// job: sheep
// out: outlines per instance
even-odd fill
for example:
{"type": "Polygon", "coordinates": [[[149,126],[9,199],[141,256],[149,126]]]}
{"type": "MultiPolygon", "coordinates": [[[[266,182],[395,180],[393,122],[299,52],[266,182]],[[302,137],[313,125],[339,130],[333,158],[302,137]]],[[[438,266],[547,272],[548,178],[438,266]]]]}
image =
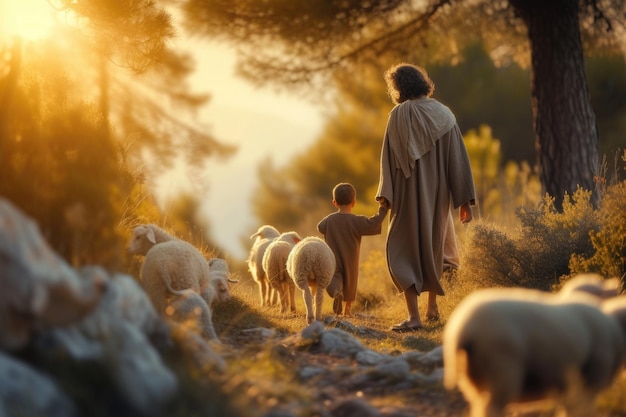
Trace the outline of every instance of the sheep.
{"type": "Polygon", "coordinates": [[[329,246],[320,238],[313,236],[309,236],[297,243],[291,251],[287,259],[287,271],[293,280],[295,284],[303,293],[303,297],[307,312],[307,321],[310,325],[314,320],[321,320],[324,291],[329,284],[335,272],[336,266],[335,256],[329,246]],[[313,310],[313,305],[312,294],[315,294],[314,306],[316,310],[313,310]]]}
{"type": "Polygon", "coordinates": [[[215,302],[219,302],[219,303],[228,301],[231,297],[231,295],[228,283],[236,283],[239,281],[231,278],[230,277],[229,267],[226,260],[218,258],[212,258],[208,260],[210,284],[208,288],[210,292],[205,291],[203,298],[208,301],[208,305],[211,306],[215,302]]]}
{"type": "Polygon", "coordinates": [[[281,307],[280,308],[281,313],[286,313],[289,309],[292,313],[296,311],[295,302],[295,286],[293,281],[286,270],[286,264],[288,256],[293,247],[302,239],[297,233],[292,231],[283,233],[268,245],[262,259],[262,266],[270,286],[278,292],[281,307]]]}
{"type": "Polygon", "coordinates": [[[171,296],[167,298],[166,305],[164,313],[167,318],[179,324],[187,326],[193,331],[199,334],[206,340],[213,340],[219,343],[219,339],[215,331],[212,320],[212,310],[202,296],[190,289],[180,291],[172,290],[171,296]]]}
{"type": "Polygon", "coordinates": [[[597,297],[599,302],[600,301],[618,296],[620,292],[620,281],[616,278],[604,279],[596,274],[584,273],[586,274],[580,274],[570,279],[564,283],[558,293],[562,297],[567,297],[576,291],[582,291],[593,295],[597,297]]]}
{"type": "Polygon", "coordinates": [[[459,388],[469,402],[472,417],[503,417],[506,405],[514,403],[527,403],[542,400],[557,400],[571,416],[576,412],[592,415],[586,406],[592,406],[596,395],[610,384],[626,358],[626,335],[614,315],[603,313],[599,307],[605,303],[585,289],[556,294],[527,289],[498,289],[477,290],[465,298],[451,314],[443,333],[444,367],[444,386],[448,389],[459,388]]]}
{"type": "Polygon", "coordinates": [[[140,255],[146,255],[151,248],[158,243],[180,240],[154,224],[145,224],[143,225],[139,225],[135,227],[127,245],[127,249],[128,253],[140,255]]]}
{"type": "Polygon", "coordinates": [[[136,226],[128,244],[128,252],[135,254],[144,254],[145,258],[140,273],[142,286],[149,296],[157,312],[163,314],[166,299],[172,290],[177,291],[190,289],[205,297],[205,301],[210,305],[213,301],[210,296],[212,292],[210,285],[210,268],[206,260],[199,250],[189,243],[174,237],[153,224],[136,226]]]}
{"type": "Polygon", "coordinates": [[[210,284],[201,295],[191,289],[187,289],[178,291],[166,286],[166,288],[169,294],[166,298],[165,316],[177,323],[187,326],[207,340],[219,341],[212,322],[212,305],[216,302],[220,303],[228,301],[231,297],[228,282],[239,282],[230,278],[229,270],[227,262],[223,259],[217,258],[212,258],[207,261],[210,271],[210,284]]]}
{"type": "Polygon", "coordinates": [[[262,266],[263,257],[268,245],[281,234],[275,227],[268,225],[263,225],[258,228],[256,232],[249,237],[255,240],[251,248],[248,259],[248,264],[249,270],[254,280],[258,284],[260,293],[260,300],[261,306],[268,306],[276,303],[276,291],[271,288],[268,281],[262,266]]]}

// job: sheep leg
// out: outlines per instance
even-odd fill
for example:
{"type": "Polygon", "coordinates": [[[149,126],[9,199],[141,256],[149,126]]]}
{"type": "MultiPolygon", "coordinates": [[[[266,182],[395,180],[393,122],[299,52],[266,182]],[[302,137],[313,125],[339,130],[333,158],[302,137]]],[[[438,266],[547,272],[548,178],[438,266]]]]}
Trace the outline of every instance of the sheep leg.
{"type": "Polygon", "coordinates": [[[212,323],[212,312],[210,307],[204,312],[206,320],[203,320],[202,325],[202,331],[201,333],[202,337],[208,340],[219,340],[212,323]]]}
{"type": "Polygon", "coordinates": [[[261,300],[261,305],[264,307],[269,305],[269,293],[271,290],[270,286],[268,282],[265,278],[266,277],[259,277],[258,283],[260,288],[261,300]]]}
{"type": "Polygon", "coordinates": [[[285,282],[281,282],[278,287],[278,292],[280,304],[280,312],[282,313],[286,313],[287,311],[288,295],[286,289],[286,284],[285,282]]]}
{"type": "Polygon", "coordinates": [[[310,324],[314,321],[313,310],[313,305],[312,294],[310,288],[306,285],[302,290],[304,303],[306,308],[307,316],[307,320],[308,324],[310,324]]]}
{"type": "Polygon", "coordinates": [[[323,320],[322,319],[322,310],[324,295],[324,290],[325,289],[320,286],[316,286],[315,291],[315,319],[319,321],[323,320]]]}
{"type": "Polygon", "coordinates": [[[498,406],[489,400],[489,393],[483,392],[476,397],[472,398],[470,405],[470,417],[505,417],[504,407],[498,406]]]}
{"type": "Polygon", "coordinates": [[[290,280],[287,284],[288,291],[287,289],[287,291],[289,299],[289,308],[292,313],[296,313],[295,300],[295,286],[292,280],[290,280]]]}
{"type": "Polygon", "coordinates": [[[277,305],[279,301],[279,298],[280,294],[274,289],[273,288],[269,287],[268,293],[268,304],[271,305],[277,305]]]}
{"type": "Polygon", "coordinates": [[[471,417],[505,417],[505,407],[521,395],[524,370],[520,367],[521,360],[516,361],[516,355],[510,356],[505,352],[499,355],[490,354],[486,355],[478,355],[469,358],[468,374],[480,388],[474,386],[470,388],[464,383],[460,383],[460,387],[469,394],[469,398],[473,398],[471,402],[471,417]]]}

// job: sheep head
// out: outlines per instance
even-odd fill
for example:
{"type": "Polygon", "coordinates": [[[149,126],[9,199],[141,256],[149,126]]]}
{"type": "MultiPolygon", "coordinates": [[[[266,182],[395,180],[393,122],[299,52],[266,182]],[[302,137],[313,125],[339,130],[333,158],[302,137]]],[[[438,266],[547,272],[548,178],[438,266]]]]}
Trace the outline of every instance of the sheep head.
{"type": "Polygon", "coordinates": [[[127,252],[133,254],[144,255],[157,243],[155,233],[153,228],[148,225],[140,225],[135,227],[129,240],[127,246],[127,252]]]}
{"type": "Polygon", "coordinates": [[[279,236],[280,232],[274,227],[270,225],[263,225],[258,228],[257,232],[256,232],[250,236],[250,239],[255,239],[258,241],[264,239],[271,239],[279,236]]]}

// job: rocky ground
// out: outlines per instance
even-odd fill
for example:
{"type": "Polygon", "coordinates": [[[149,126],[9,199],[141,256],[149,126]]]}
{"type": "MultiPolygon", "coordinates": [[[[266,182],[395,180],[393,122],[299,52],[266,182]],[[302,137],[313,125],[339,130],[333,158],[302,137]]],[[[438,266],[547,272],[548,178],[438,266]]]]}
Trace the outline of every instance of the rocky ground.
{"type": "MultiPolygon", "coordinates": [[[[253,407],[264,410],[266,417],[308,416],[357,417],[463,416],[467,406],[462,396],[457,392],[445,391],[442,386],[442,354],[440,346],[427,352],[409,351],[403,353],[396,351],[381,353],[366,347],[360,340],[366,339],[386,338],[385,334],[375,329],[353,325],[350,321],[327,318],[324,324],[317,322],[297,334],[281,334],[266,328],[245,329],[223,340],[233,350],[227,361],[231,362],[243,356],[278,367],[283,374],[284,380],[241,383],[245,388],[254,394],[249,398],[253,407]]],[[[416,334],[406,334],[405,338],[417,338],[416,334]]],[[[265,375],[266,379],[272,379],[272,375],[265,375]]]]}

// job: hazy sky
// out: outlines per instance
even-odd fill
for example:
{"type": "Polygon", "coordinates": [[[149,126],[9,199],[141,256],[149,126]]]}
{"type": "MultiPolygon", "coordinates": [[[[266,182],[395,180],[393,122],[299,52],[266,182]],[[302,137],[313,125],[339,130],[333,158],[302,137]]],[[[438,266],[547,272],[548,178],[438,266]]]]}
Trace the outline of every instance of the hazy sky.
{"type": "Polygon", "coordinates": [[[210,178],[210,189],[205,201],[205,212],[211,224],[213,239],[235,258],[245,259],[249,248],[242,245],[242,237],[247,238],[260,224],[252,217],[251,202],[252,191],[257,184],[257,167],[261,161],[271,156],[275,167],[283,166],[289,158],[305,149],[321,132],[323,120],[320,109],[303,100],[283,94],[278,95],[271,89],[257,89],[244,80],[235,76],[235,56],[229,48],[215,43],[195,42],[190,50],[196,57],[198,66],[191,84],[200,91],[208,92],[211,96],[211,101],[200,114],[201,121],[208,124],[213,135],[220,141],[237,145],[240,150],[225,162],[210,161],[207,174],[210,178]]]}

